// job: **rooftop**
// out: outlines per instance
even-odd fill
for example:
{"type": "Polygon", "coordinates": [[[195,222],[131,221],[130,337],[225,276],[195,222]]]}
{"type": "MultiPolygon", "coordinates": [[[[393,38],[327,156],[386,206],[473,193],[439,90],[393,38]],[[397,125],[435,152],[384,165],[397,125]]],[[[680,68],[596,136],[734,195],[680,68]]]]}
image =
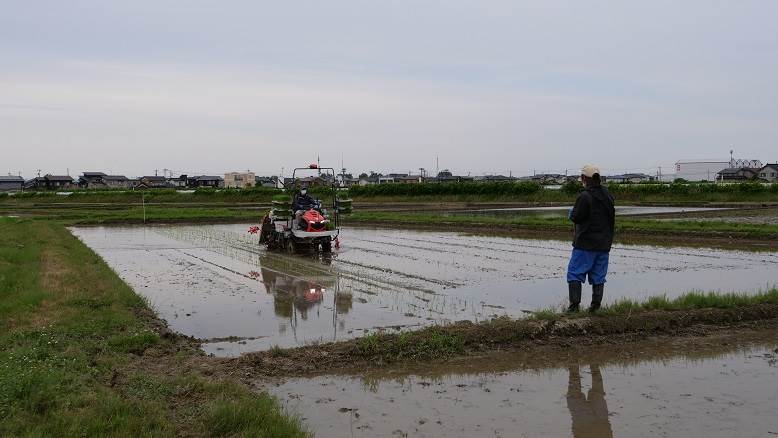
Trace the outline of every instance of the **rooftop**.
{"type": "Polygon", "coordinates": [[[46,179],[50,181],[68,181],[72,182],[73,178],[71,176],[67,175],[46,175],[45,178],[46,179]]]}

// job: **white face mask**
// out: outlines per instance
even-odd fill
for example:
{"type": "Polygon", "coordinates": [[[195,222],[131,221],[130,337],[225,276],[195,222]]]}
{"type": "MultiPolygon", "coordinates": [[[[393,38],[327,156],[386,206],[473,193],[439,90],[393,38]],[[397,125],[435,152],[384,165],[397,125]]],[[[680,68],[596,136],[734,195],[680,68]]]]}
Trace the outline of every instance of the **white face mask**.
{"type": "Polygon", "coordinates": [[[308,190],[305,189],[301,190],[301,194],[304,195],[308,194],[307,193],[307,191],[308,190]]]}

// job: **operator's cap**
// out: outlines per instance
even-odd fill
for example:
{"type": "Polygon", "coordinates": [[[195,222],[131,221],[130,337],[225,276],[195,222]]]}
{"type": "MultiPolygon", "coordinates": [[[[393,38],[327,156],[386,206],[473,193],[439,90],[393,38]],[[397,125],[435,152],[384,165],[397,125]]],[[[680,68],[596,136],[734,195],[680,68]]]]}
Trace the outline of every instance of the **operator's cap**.
{"type": "Polygon", "coordinates": [[[583,166],[581,170],[581,174],[585,176],[590,178],[594,176],[594,174],[600,174],[600,169],[596,166],[591,164],[587,164],[583,166]]]}

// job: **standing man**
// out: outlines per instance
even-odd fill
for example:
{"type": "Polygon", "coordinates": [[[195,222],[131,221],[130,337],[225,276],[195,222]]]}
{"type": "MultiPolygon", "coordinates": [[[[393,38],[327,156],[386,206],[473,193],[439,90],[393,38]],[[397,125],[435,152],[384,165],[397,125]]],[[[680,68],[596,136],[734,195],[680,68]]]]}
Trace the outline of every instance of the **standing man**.
{"type": "Polygon", "coordinates": [[[615,216],[614,199],[601,184],[600,169],[592,165],[585,165],[581,171],[581,180],[586,189],[578,196],[574,207],[570,210],[569,217],[575,225],[575,234],[573,242],[573,249],[567,272],[570,304],[567,311],[570,313],[579,311],[581,299],[582,284],[587,278],[592,286],[592,300],[588,311],[595,312],[600,308],[604,292],[610,252],[614,234],[615,216]]]}

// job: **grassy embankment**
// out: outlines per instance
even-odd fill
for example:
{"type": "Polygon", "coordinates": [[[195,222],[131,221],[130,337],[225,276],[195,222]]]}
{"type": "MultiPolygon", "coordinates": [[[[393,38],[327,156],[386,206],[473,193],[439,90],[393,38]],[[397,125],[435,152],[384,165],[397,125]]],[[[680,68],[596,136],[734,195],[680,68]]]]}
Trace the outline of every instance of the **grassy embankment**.
{"type": "Polygon", "coordinates": [[[149,435],[276,436],[304,436],[299,422],[286,416],[274,399],[265,394],[256,394],[235,382],[210,377],[202,355],[175,336],[159,337],[159,324],[143,300],[116,276],[99,257],[58,224],[47,221],[0,218],[0,397],[0,436],[145,436],[149,435]]]}
{"type": "MultiPolygon", "coordinates": [[[[388,212],[357,212],[345,219],[345,223],[364,223],[377,224],[382,223],[416,225],[450,228],[449,225],[459,225],[482,226],[487,229],[501,229],[508,232],[512,229],[534,229],[542,231],[552,231],[569,232],[572,226],[570,221],[563,217],[541,217],[533,216],[503,217],[479,215],[453,215],[443,216],[439,214],[423,213],[388,212]]],[[[778,225],[750,224],[716,221],[656,220],[648,219],[616,218],[616,233],[644,233],[648,234],[669,233],[696,235],[729,235],[746,238],[763,239],[771,239],[778,238],[778,225]]]]}
{"type": "MultiPolygon", "coordinates": [[[[379,357],[385,361],[392,362],[411,359],[425,359],[450,356],[464,352],[468,341],[458,330],[448,331],[445,326],[428,328],[418,332],[411,332],[393,335],[374,333],[357,340],[357,350],[360,355],[367,357],[379,357]]],[[[778,304],[778,288],[753,295],[730,293],[723,294],[711,293],[691,292],[672,299],[662,296],[651,297],[644,301],[638,301],[623,299],[602,308],[594,317],[621,317],[635,315],[642,312],[659,311],[673,312],[678,311],[690,311],[704,309],[730,309],[763,304],[778,304]]],[[[593,316],[587,312],[580,312],[573,314],[560,313],[556,308],[539,310],[528,317],[527,321],[556,321],[566,318],[584,318],[593,316]]],[[[498,326],[506,321],[499,319],[481,324],[487,330],[493,326],[498,326]]]]}
{"type": "MultiPolygon", "coordinates": [[[[763,304],[778,304],[778,289],[774,288],[769,290],[750,295],[738,293],[721,293],[693,291],[686,293],[674,298],[669,298],[665,295],[654,296],[641,301],[625,298],[620,299],[615,302],[604,307],[596,312],[595,316],[622,316],[651,311],[679,311],[703,309],[726,309],[763,304]]],[[[557,320],[563,318],[577,318],[593,316],[587,312],[583,311],[570,314],[566,313],[560,313],[555,307],[534,312],[529,318],[540,320],[557,320]]]]}
{"type": "Polygon", "coordinates": [[[442,360],[458,356],[513,349],[529,351],[544,346],[568,349],[571,341],[628,345],[635,340],[662,335],[672,336],[695,335],[734,328],[774,328],[778,326],[778,288],[754,295],[702,293],[692,292],[674,299],[659,296],[640,302],[622,300],[606,307],[593,316],[584,311],[573,315],[562,314],[556,309],[541,310],[523,319],[500,317],[478,323],[463,321],[404,333],[376,332],[353,340],[289,349],[274,348],[270,351],[247,354],[238,361],[258,373],[275,374],[298,374],[328,372],[344,368],[380,366],[384,364],[442,360]]]}

